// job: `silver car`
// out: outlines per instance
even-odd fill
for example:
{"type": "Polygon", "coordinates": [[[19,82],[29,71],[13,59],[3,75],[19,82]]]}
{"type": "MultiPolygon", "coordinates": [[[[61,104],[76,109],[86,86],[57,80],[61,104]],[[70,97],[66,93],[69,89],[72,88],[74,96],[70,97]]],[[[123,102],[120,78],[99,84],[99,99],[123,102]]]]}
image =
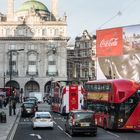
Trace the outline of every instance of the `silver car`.
{"type": "Polygon", "coordinates": [[[41,112],[35,112],[35,115],[32,119],[32,128],[34,129],[38,127],[49,128],[53,129],[54,125],[52,117],[50,113],[45,111],[41,112]]]}

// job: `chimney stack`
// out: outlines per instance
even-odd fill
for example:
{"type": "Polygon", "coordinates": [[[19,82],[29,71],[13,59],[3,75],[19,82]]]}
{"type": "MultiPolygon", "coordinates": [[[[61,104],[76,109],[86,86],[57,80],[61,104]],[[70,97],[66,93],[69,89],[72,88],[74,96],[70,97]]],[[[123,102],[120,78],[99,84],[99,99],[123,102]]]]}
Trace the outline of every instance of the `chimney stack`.
{"type": "Polygon", "coordinates": [[[7,0],[7,8],[8,6],[7,13],[7,21],[13,21],[14,19],[14,0],[7,0]]]}
{"type": "Polygon", "coordinates": [[[54,15],[57,20],[58,18],[58,0],[51,0],[51,11],[53,15],[54,15]]]}

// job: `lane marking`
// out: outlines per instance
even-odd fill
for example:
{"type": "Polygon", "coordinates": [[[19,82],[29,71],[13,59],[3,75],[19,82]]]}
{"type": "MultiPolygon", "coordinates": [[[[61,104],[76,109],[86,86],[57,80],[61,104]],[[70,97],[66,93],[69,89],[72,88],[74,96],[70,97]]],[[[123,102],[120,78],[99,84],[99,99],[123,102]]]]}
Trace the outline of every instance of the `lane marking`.
{"type": "Polygon", "coordinates": [[[34,136],[32,137],[37,136],[38,139],[42,139],[42,137],[38,134],[30,134],[30,136],[34,136]]]}
{"type": "Polygon", "coordinates": [[[71,135],[70,135],[66,132],[63,130],[63,128],[58,125],[57,127],[62,131],[70,138],[71,138],[71,135]]]}
{"type": "Polygon", "coordinates": [[[120,137],[120,136],[111,132],[107,131],[106,130],[107,133],[118,138],[120,137]]]}
{"type": "Polygon", "coordinates": [[[62,131],[63,131],[63,128],[58,125],[57,127],[62,131]]]}
{"type": "Polygon", "coordinates": [[[71,138],[71,134],[70,136],[67,132],[63,132],[70,138],[71,138]]]}

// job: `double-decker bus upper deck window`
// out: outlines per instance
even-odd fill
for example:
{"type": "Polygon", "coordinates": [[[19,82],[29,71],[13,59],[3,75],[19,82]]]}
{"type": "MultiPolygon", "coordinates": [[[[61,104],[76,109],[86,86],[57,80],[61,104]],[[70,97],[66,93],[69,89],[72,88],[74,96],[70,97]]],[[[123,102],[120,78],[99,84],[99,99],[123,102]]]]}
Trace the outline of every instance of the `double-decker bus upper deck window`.
{"type": "Polygon", "coordinates": [[[111,91],[111,84],[105,84],[107,83],[103,84],[85,84],[84,87],[86,91],[93,92],[107,92],[111,91]]]}

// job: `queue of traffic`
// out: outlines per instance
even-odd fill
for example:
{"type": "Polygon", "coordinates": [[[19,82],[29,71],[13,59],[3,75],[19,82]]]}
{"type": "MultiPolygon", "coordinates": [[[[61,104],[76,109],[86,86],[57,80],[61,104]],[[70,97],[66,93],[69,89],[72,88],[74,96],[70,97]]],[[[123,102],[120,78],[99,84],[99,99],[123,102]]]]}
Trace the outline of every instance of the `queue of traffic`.
{"type": "MultiPolygon", "coordinates": [[[[45,101],[49,101],[50,107],[52,112],[56,112],[64,116],[66,120],[65,123],[65,129],[66,133],[68,133],[72,136],[77,133],[83,133],[83,132],[91,134],[93,136],[97,136],[97,127],[101,127],[105,129],[110,129],[114,130],[123,129],[136,130],[140,130],[140,84],[136,82],[131,80],[121,79],[112,79],[108,80],[103,80],[89,81],[83,84],[75,83],[71,81],[56,81],[51,83],[50,93],[49,98],[45,101]]],[[[26,98],[25,102],[22,103],[21,108],[21,117],[32,117],[32,128],[34,129],[38,127],[48,127],[52,129],[54,128],[53,117],[51,116],[51,112],[43,111],[38,111],[38,100],[35,96],[31,96],[26,98]]]]}

